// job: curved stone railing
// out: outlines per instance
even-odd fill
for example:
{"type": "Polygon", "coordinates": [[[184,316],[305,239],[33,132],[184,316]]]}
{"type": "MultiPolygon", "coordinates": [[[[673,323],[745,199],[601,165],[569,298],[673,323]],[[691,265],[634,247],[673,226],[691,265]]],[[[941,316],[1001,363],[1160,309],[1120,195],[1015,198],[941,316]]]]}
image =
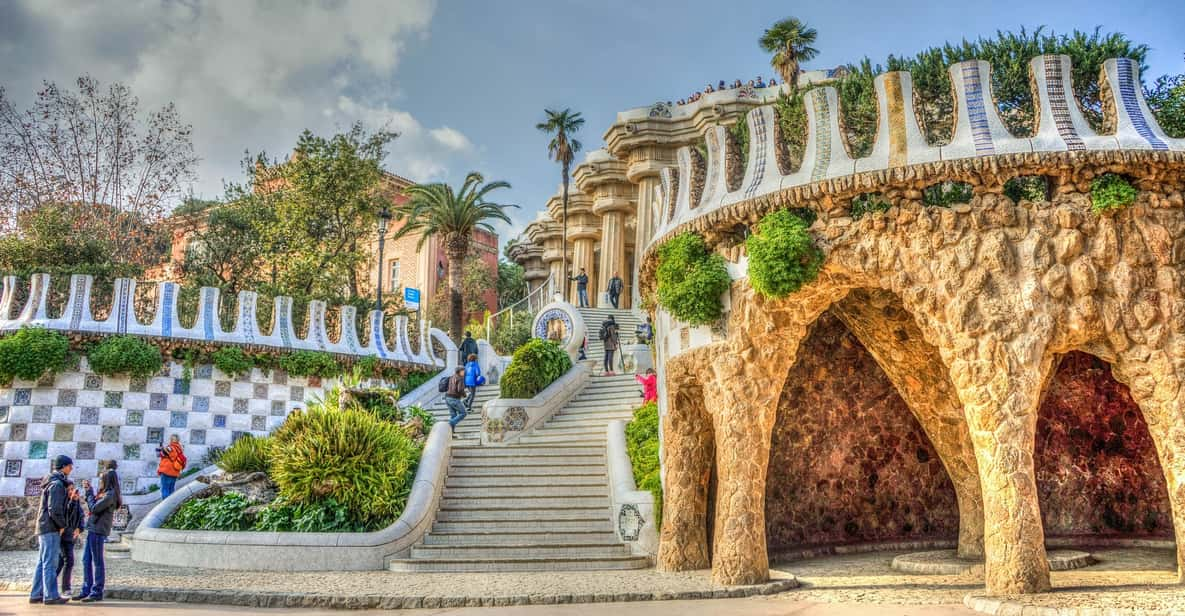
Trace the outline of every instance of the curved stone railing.
{"type": "Polygon", "coordinates": [[[963,61],[948,68],[957,109],[952,141],[945,145],[929,145],[914,113],[912,81],[909,72],[888,72],[875,79],[879,126],[870,156],[858,159],[850,158],[841,129],[837,90],[826,86],[806,92],[807,135],[802,165],[787,175],[778,166],[775,112],[769,105],[754,108],[747,115],[750,143],[744,176],[739,190],[727,191],[726,140],[721,126],[708,133],[707,173],[700,199],[693,199],[694,158],[688,145],[677,151],[677,167],[662,174],[657,224],[647,247],[648,255],[663,240],[695,220],[726,206],[757,200],[786,189],[862,173],[890,170],[925,163],[1015,154],[1120,150],[1185,152],[1185,139],[1169,138],[1155,120],[1143,96],[1137,62],[1124,58],[1106,60],[1102,70],[1104,106],[1113,134],[1098,135],[1085,120],[1074,97],[1069,56],[1045,55],[1030,60],[1039,125],[1033,137],[1014,137],[1005,127],[994,104],[988,63],[980,60],[963,61]]]}
{"type": "Polygon", "coordinates": [[[659,539],[658,522],[653,495],[646,491],[638,490],[633,477],[632,466],[626,445],[625,424],[622,420],[612,420],[607,426],[607,458],[611,495],[611,513],[613,517],[615,531],[622,542],[627,544],[635,554],[646,555],[652,558],[657,554],[659,539]]]}
{"type": "Polygon", "coordinates": [[[164,522],[181,504],[206,486],[196,481],[180,489],[149,512],[134,535],[132,558],[138,562],[196,568],[287,571],[378,570],[386,568],[388,560],[408,554],[412,545],[419,541],[432,524],[443,487],[451,451],[451,430],[445,422],[437,422],[428,437],[404,512],[393,524],[379,531],[362,533],[231,532],[211,531],[183,531],[160,528],[164,522]]]}
{"type": "Polygon", "coordinates": [[[192,327],[183,327],[178,310],[179,284],[172,282],[159,283],[155,309],[149,321],[142,323],[135,313],[133,302],[137,282],[122,277],[114,282],[111,308],[106,319],[96,321],[91,312],[93,276],[77,274],[70,276],[68,299],[60,317],[50,318],[47,303],[50,281],[49,274],[35,274],[30,277],[27,299],[14,317],[20,281],[14,276],[5,276],[0,283],[0,331],[13,330],[26,326],[39,326],[58,330],[106,335],[122,334],[246,345],[257,345],[283,349],[324,351],[343,355],[368,356],[420,366],[449,367],[451,359],[435,357],[430,342],[435,339],[447,348],[452,344],[445,333],[433,328],[425,321],[420,322],[418,351],[413,349],[409,341],[407,316],[396,315],[395,339],[391,345],[385,340],[382,311],[371,310],[368,315],[369,342],[364,345],[358,340],[355,324],[357,310],[352,306],[339,306],[339,329],[336,341],[331,339],[326,330],[326,302],[318,300],[309,301],[306,337],[298,336],[292,323],[292,297],[280,296],[274,298],[273,327],[266,335],[260,329],[256,315],[258,293],[251,291],[238,292],[235,325],[228,331],[223,330],[218,316],[219,288],[201,287],[197,314],[192,327]]]}
{"type": "Polygon", "coordinates": [[[591,373],[589,365],[583,361],[573,366],[570,370],[531,399],[493,399],[486,402],[482,410],[482,426],[480,437],[482,446],[502,446],[512,443],[546,421],[562,408],[588,384],[591,373]]]}
{"type": "Polygon", "coordinates": [[[536,338],[548,338],[549,329],[551,321],[559,321],[567,334],[561,340],[563,348],[575,362],[578,357],[580,348],[587,334],[587,327],[578,309],[570,303],[561,300],[557,300],[543,307],[536,315],[532,323],[532,335],[536,338]]]}

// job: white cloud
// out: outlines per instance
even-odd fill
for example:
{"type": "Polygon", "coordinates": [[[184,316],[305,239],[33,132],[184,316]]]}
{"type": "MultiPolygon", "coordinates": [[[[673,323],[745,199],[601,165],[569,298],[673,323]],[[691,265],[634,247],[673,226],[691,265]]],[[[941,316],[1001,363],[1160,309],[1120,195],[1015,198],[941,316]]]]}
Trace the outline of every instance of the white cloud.
{"type": "Polygon", "coordinates": [[[434,0],[367,1],[363,0],[291,0],[283,2],[193,2],[138,0],[117,3],[47,3],[31,0],[0,9],[0,21],[20,22],[10,31],[0,30],[10,43],[0,48],[0,80],[17,100],[29,100],[42,78],[66,84],[87,72],[104,82],[120,81],[130,86],[147,110],[174,100],[184,121],[193,123],[195,148],[202,159],[196,191],[209,197],[220,193],[222,178],[241,179],[239,164],[243,151],[267,150],[273,156],[284,155],[304,128],[325,134],[361,121],[370,129],[386,127],[402,134],[391,146],[386,166],[394,172],[422,181],[444,177],[455,157],[473,150],[470,139],[447,125],[426,130],[414,116],[389,105],[399,91],[396,76],[407,43],[426,35],[435,7],[434,0]]]}

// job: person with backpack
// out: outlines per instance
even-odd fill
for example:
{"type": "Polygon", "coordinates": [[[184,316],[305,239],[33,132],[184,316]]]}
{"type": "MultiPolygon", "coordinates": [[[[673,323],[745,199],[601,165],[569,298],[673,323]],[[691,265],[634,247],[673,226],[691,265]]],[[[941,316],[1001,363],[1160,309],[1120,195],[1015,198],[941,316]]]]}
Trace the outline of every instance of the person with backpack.
{"type": "Polygon", "coordinates": [[[64,455],[58,455],[52,462],[52,473],[43,482],[36,521],[39,553],[35,568],[29,600],[30,604],[60,605],[66,603],[70,600],[60,596],[57,575],[57,565],[60,558],[61,539],[67,525],[67,487],[68,477],[74,468],[72,459],[64,455]]]}
{"type": "Polygon", "coordinates": [[[654,330],[651,317],[647,315],[646,322],[637,325],[635,333],[638,343],[650,345],[653,340],[654,336],[654,330]]]}
{"type": "Polygon", "coordinates": [[[157,454],[160,459],[158,467],[158,474],[160,478],[161,496],[162,501],[167,498],[174,492],[177,480],[188,464],[178,435],[172,434],[168,446],[156,448],[157,454]]]}
{"type": "Polygon", "coordinates": [[[589,277],[586,272],[585,268],[581,268],[578,276],[570,276],[568,280],[577,282],[577,289],[579,308],[585,308],[589,307],[588,293],[587,289],[589,281],[589,277]]]}
{"type": "Polygon", "coordinates": [[[461,366],[456,366],[453,376],[448,378],[444,400],[450,412],[449,426],[455,430],[456,425],[466,417],[467,413],[465,403],[461,400],[466,396],[465,373],[466,369],[461,366]]]}
{"type": "Polygon", "coordinates": [[[84,519],[84,514],[80,494],[73,481],[67,479],[66,526],[63,530],[60,542],[61,552],[56,572],[60,580],[61,594],[64,598],[70,596],[72,585],[72,575],[75,563],[75,543],[81,531],[84,519]]]}
{"type": "Polygon", "coordinates": [[[465,384],[468,389],[468,394],[465,404],[468,413],[473,411],[472,407],[476,392],[476,387],[486,384],[486,379],[481,373],[481,369],[478,360],[478,354],[469,354],[465,367],[465,384]]]}
{"type": "Polygon", "coordinates": [[[463,340],[459,346],[458,351],[459,364],[465,364],[469,355],[475,355],[479,353],[478,346],[470,331],[465,331],[463,340]]]}
{"type": "Polygon", "coordinates": [[[614,352],[618,349],[619,343],[619,339],[618,326],[611,314],[602,324],[600,330],[600,339],[603,343],[604,347],[604,373],[608,375],[613,375],[613,362],[614,352]]]}
{"type": "Polygon", "coordinates": [[[607,291],[611,303],[614,309],[619,309],[619,298],[624,288],[624,284],[618,273],[615,271],[608,284],[607,291]]]}
{"type": "Polygon", "coordinates": [[[105,565],[104,546],[112,530],[115,512],[123,505],[119,481],[113,464],[105,470],[100,477],[98,495],[94,493],[88,480],[83,482],[89,513],[85,527],[87,535],[83,556],[83,584],[80,594],[73,599],[86,603],[102,601],[105,587],[105,565]]]}

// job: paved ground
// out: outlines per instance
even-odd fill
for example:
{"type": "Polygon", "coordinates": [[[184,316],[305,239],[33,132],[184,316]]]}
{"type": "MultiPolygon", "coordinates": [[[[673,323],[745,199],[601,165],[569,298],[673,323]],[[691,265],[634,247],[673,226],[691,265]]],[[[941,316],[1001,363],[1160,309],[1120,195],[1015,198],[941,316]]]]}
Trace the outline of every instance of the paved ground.
{"type": "MultiPolygon", "coordinates": [[[[865,616],[871,613],[867,604],[823,604],[777,598],[751,598],[718,600],[530,606],[495,608],[467,608],[424,610],[409,610],[398,612],[418,616],[438,615],[461,616],[617,616],[624,614],[640,616],[666,616],[673,614],[688,616],[865,616]]],[[[245,608],[113,601],[83,606],[73,604],[57,609],[28,605],[25,594],[16,595],[0,593],[0,616],[18,616],[60,613],[60,609],[95,616],[207,616],[259,614],[269,616],[295,615],[304,616],[341,616],[391,614],[379,611],[350,612],[314,610],[254,610],[245,608]]],[[[925,606],[921,607],[879,606],[875,609],[876,616],[963,616],[975,613],[959,606],[925,606]]]]}

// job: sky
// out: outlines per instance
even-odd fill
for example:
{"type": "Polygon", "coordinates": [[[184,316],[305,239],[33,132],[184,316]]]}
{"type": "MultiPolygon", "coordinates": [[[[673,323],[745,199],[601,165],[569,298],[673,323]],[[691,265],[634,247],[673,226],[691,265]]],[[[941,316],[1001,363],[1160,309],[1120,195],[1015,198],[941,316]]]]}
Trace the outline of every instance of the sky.
{"type": "Polygon", "coordinates": [[[1147,82],[1160,74],[1185,72],[1185,2],[1174,0],[987,1],[971,5],[963,2],[734,0],[728,3],[699,0],[271,0],[129,0],[104,2],[0,0],[0,85],[18,105],[26,108],[44,79],[66,85],[82,74],[129,85],[146,111],[174,101],[183,121],[192,124],[195,149],[201,158],[191,192],[203,198],[220,197],[224,180],[241,181],[244,151],[286,155],[304,128],[327,136],[356,122],[401,133],[389,148],[386,169],[419,182],[460,182],[468,171],[477,170],[489,180],[507,180],[513,187],[490,195],[497,202],[518,204],[511,226],[498,225],[503,243],[518,233],[541,210],[560,182],[560,166],[547,158],[547,136],[535,130],[546,108],[573,108],[588,120],[580,136],[585,151],[598,148],[617,111],[685,97],[709,81],[770,77],[768,57],[755,42],[765,27],[783,17],[796,16],[817,29],[819,55],[804,68],[826,68],[868,57],[880,62],[890,54],[907,55],[932,45],[1043,25],[1056,32],[1103,27],[1149,45],[1147,82]]]}

